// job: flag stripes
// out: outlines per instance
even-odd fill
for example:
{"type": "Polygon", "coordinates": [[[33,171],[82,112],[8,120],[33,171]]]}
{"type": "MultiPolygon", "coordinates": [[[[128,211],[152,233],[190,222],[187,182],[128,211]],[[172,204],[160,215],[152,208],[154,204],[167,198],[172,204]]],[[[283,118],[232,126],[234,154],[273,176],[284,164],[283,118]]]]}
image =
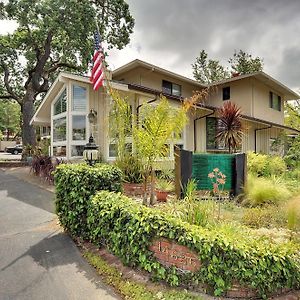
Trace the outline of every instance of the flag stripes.
{"type": "Polygon", "coordinates": [[[94,36],[95,40],[95,49],[93,57],[93,66],[91,75],[90,80],[93,85],[93,88],[96,92],[102,85],[103,87],[104,77],[104,64],[105,66],[104,58],[103,49],[101,45],[101,41],[100,36],[98,32],[95,32],[94,36]]]}

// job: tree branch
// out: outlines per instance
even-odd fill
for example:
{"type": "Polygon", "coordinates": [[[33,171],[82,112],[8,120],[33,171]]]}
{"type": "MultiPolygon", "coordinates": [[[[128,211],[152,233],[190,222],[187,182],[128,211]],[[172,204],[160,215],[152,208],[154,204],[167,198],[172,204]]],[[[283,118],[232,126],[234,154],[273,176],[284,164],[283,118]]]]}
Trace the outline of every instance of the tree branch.
{"type": "Polygon", "coordinates": [[[59,62],[55,64],[49,68],[46,72],[49,74],[50,74],[57,70],[58,68],[65,67],[76,70],[79,70],[79,67],[66,62],[59,62]]]}
{"type": "MultiPolygon", "coordinates": [[[[19,96],[15,93],[10,85],[9,78],[9,72],[8,68],[5,63],[1,60],[0,62],[2,69],[3,67],[4,73],[4,84],[7,91],[10,97],[10,99],[14,99],[15,100],[20,104],[21,104],[21,100],[19,96]]],[[[3,95],[6,96],[8,95],[3,95]]],[[[6,97],[5,99],[7,99],[6,97]]]]}

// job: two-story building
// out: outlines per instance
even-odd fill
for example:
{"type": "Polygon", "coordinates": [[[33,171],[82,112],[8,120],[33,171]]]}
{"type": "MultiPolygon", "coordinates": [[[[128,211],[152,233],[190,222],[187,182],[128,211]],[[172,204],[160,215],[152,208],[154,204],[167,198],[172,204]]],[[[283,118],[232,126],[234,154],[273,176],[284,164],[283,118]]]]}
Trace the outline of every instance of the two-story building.
{"type": "MultiPolygon", "coordinates": [[[[224,102],[229,100],[241,107],[244,132],[241,148],[242,152],[251,151],[269,153],[281,151],[280,147],[275,149],[271,144],[283,133],[299,133],[294,129],[284,126],[284,102],[300,98],[298,94],[263,72],[238,76],[209,85],[209,95],[203,103],[199,104],[196,110],[189,115],[189,121],[184,129],[180,140],[176,141],[176,146],[188,150],[202,152],[210,152],[224,151],[223,145],[218,145],[215,139],[218,124],[216,111],[224,102]]],[[[116,148],[114,142],[109,136],[109,112],[111,104],[111,100],[105,88],[101,87],[97,92],[94,91],[88,77],[75,75],[62,72],[52,85],[32,119],[34,125],[51,127],[51,155],[62,156],[68,159],[77,159],[82,156],[84,146],[88,140],[92,129],[103,158],[107,161],[114,160],[116,156],[116,148]],[[90,127],[87,116],[91,109],[97,112],[97,119],[96,126],[90,127]]],[[[207,87],[206,85],[140,60],[135,60],[112,72],[111,86],[121,92],[128,100],[132,108],[132,113],[137,114],[143,103],[159,101],[159,95],[163,94],[176,106],[185,98],[191,97],[194,91],[199,91],[207,87]]],[[[170,144],[170,159],[174,158],[174,145],[170,144]]],[[[129,137],[128,143],[132,143],[129,137]]]]}

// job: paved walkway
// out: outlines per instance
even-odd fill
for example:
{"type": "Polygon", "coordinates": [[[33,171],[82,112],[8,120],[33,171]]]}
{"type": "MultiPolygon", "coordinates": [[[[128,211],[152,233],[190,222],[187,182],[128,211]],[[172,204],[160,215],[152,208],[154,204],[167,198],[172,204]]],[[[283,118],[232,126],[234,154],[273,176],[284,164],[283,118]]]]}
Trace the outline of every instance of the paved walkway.
{"type": "Polygon", "coordinates": [[[77,248],[71,239],[61,231],[57,224],[57,220],[54,214],[53,193],[44,190],[35,185],[28,183],[0,170],[0,300],[12,299],[33,300],[39,300],[96,299],[106,300],[119,299],[109,288],[103,285],[96,273],[81,256],[77,248]]]}

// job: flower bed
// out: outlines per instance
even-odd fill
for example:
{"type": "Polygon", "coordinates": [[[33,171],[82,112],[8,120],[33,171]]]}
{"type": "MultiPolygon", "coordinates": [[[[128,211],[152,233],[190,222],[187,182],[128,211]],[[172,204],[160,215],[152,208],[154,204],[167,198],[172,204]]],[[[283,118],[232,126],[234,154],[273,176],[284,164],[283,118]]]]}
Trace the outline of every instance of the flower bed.
{"type": "Polygon", "coordinates": [[[126,197],[118,194],[102,191],[95,196],[90,204],[88,211],[88,224],[89,238],[96,244],[104,243],[113,253],[122,259],[124,263],[133,266],[138,266],[152,273],[154,278],[165,280],[172,285],[187,284],[197,285],[198,283],[206,284],[213,289],[215,295],[220,295],[230,289],[233,283],[236,287],[236,280],[241,287],[257,290],[261,297],[284,288],[299,288],[300,280],[300,272],[299,259],[296,255],[293,248],[286,245],[273,245],[266,241],[248,238],[238,241],[215,231],[211,231],[197,226],[193,226],[138,204],[126,197]],[[154,241],[159,237],[164,237],[188,248],[198,254],[201,266],[197,272],[185,272],[175,267],[167,267],[156,259],[150,249],[154,241]]]}

